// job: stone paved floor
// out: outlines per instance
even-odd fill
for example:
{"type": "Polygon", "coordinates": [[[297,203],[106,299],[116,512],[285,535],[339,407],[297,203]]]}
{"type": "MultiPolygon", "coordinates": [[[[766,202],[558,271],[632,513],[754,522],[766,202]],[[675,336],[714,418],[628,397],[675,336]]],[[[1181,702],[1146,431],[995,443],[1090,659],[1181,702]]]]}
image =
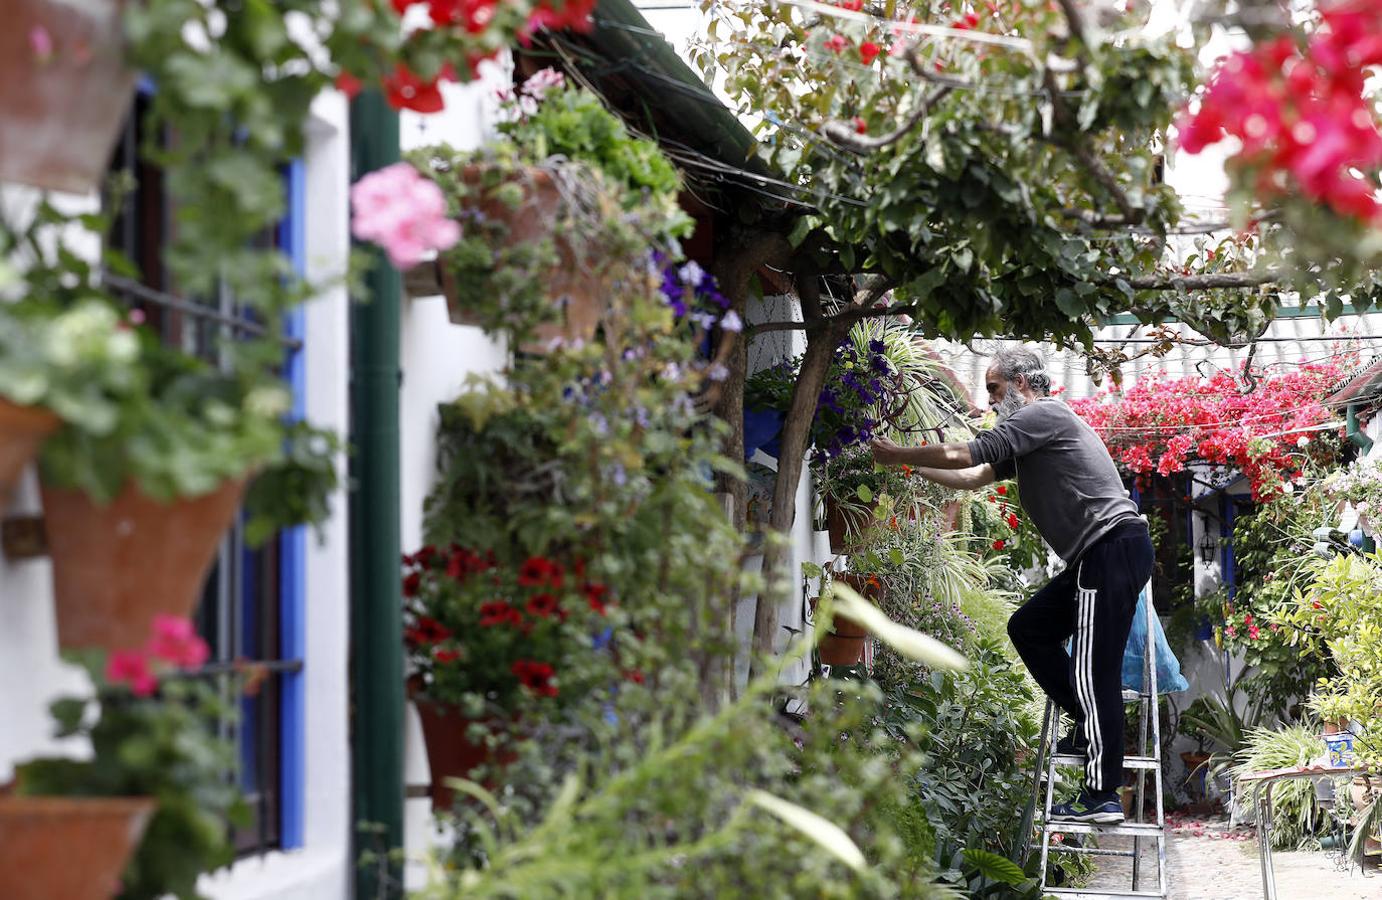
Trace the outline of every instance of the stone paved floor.
{"type": "MultiPolygon", "coordinates": [[[[1264,896],[1256,841],[1249,827],[1228,832],[1226,819],[1177,822],[1172,826],[1168,848],[1169,900],[1259,900],[1264,896]]],[[[1365,875],[1356,868],[1344,872],[1336,855],[1324,852],[1277,852],[1273,854],[1278,900],[1382,900],[1382,873],[1374,863],[1365,875]]],[[[1100,868],[1089,888],[1126,889],[1130,886],[1131,859],[1102,858],[1100,868]]],[[[1155,847],[1144,850],[1144,870],[1154,876],[1143,888],[1155,888],[1155,847]]],[[[1100,845],[1112,849],[1131,849],[1131,838],[1106,838],[1100,845]]]]}

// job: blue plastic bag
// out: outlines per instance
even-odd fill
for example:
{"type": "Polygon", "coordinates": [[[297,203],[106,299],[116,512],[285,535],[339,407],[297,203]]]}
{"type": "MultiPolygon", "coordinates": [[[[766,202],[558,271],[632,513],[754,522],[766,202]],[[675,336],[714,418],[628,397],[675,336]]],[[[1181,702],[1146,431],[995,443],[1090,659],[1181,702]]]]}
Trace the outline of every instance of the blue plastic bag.
{"type": "MultiPolygon", "coordinates": [[[[1122,663],[1122,684],[1126,690],[1143,691],[1144,653],[1147,636],[1147,617],[1146,612],[1147,592],[1144,588],[1139,597],[1122,663]]],[[[1186,691],[1189,686],[1182,674],[1180,664],[1170,648],[1159,619],[1153,616],[1156,652],[1155,659],[1158,694],[1164,694],[1186,691]]]]}

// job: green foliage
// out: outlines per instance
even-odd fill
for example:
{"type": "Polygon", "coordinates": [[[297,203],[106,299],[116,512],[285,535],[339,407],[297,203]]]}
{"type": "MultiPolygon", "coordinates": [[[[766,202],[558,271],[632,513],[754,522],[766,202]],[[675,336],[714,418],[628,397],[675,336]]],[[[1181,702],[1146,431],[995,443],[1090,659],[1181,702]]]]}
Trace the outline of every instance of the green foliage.
{"type": "MultiPolygon", "coordinates": [[[[916,773],[913,784],[935,839],[935,858],[943,879],[972,896],[995,897],[1036,896],[1029,872],[1016,879],[1016,866],[999,864],[994,857],[1010,860],[1019,853],[1024,837],[1017,832],[1031,788],[1029,765],[1039,733],[1039,724],[1030,712],[1033,688],[1022,670],[992,641],[978,641],[970,655],[971,668],[964,672],[933,672],[921,680],[885,688],[884,728],[899,741],[914,740],[927,761],[916,773]]],[[[1052,864],[1063,868],[1064,860],[1052,864]]]]}
{"type": "Polygon", "coordinates": [[[1224,648],[1242,653],[1251,670],[1241,687],[1278,716],[1289,716],[1317,681],[1335,670],[1326,653],[1301,653],[1296,644],[1303,636],[1281,616],[1294,606],[1296,591],[1307,589],[1319,569],[1320,561],[1313,553],[1313,531],[1326,516],[1323,496],[1312,489],[1287,502],[1265,504],[1235,522],[1233,537],[1234,558],[1238,574],[1238,589],[1232,603],[1225,603],[1213,620],[1224,648]]]}
{"type": "Polygon", "coordinates": [[[118,413],[116,395],[128,390],[137,373],[134,367],[139,353],[138,339],[132,332],[119,329],[120,321],[113,309],[93,299],[48,317],[8,303],[0,307],[0,395],[19,406],[38,406],[50,410],[67,422],[75,422],[96,433],[113,429],[118,413]]]}
{"type": "Polygon", "coordinates": [[[1377,720],[1377,711],[1382,708],[1382,555],[1344,555],[1336,557],[1323,566],[1310,589],[1297,595],[1294,608],[1283,620],[1297,638],[1298,650],[1302,655],[1319,654],[1325,650],[1336,668],[1333,674],[1320,679],[1311,698],[1312,709],[1329,720],[1352,719],[1364,723],[1363,733],[1356,739],[1355,754],[1364,764],[1382,760],[1382,740],[1369,724],[1377,720]]]}
{"type": "Polygon", "coordinates": [[[584,774],[569,776],[536,825],[520,824],[499,799],[473,787],[467,789],[482,800],[473,825],[482,837],[484,866],[439,874],[421,897],[593,897],[630,898],[754,896],[758,897],[931,897],[954,896],[932,883],[930,862],[897,832],[924,842],[928,830],[915,813],[905,773],[921,763],[915,751],[899,745],[870,726],[880,698],[876,689],[862,682],[818,682],[804,692],[814,714],[796,727],[776,719],[766,698],[776,684],[771,674],[718,714],[680,723],[669,710],[642,712],[643,733],[666,735],[634,757],[593,755],[584,774]],[[794,804],[843,828],[845,839],[863,851],[865,865],[856,872],[841,861],[839,837],[787,823],[753,801],[760,791],[794,804]]]}
{"type": "MultiPolygon", "coordinates": [[[[1245,745],[1236,755],[1232,773],[1239,782],[1239,792],[1245,795],[1262,789],[1260,783],[1245,783],[1240,779],[1258,772],[1300,767],[1317,760],[1325,751],[1317,729],[1303,725],[1290,725],[1278,729],[1254,728],[1248,732],[1245,745]]],[[[1278,783],[1273,790],[1272,844],[1275,849],[1294,850],[1310,843],[1315,836],[1329,827],[1329,813],[1317,803],[1313,781],[1305,779],[1293,779],[1278,783]]]]}
{"type": "MultiPolygon", "coordinates": [[[[90,355],[101,341],[121,348],[119,361],[85,360],[86,387],[64,387],[74,361],[4,348],[8,365],[28,368],[27,393],[35,392],[35,365],[42,364],[49,382],[45,399],[67,424],[44,449],[43,476],[61,486],[80,488],[104,502],[132,481],[154,498],[203,495],[230,480],[264,473],[270,483],[257,491],[252,536],[262,539],[277,526],[325,518],[329,493],[335,489],[334,446],[329,440],[300,441],[305,427],[286,419],[287,395],[281,384],[283,314],[317,292],[263,236],[276,226],[286,207],[280,168],[302,152],[302,130],[313,98],[335,75],[330,58],[287,39],[287,15],[322,36],[360,24],[360,19],[310,2],[205,4],[183,0],[155,0],[123,7],[126,59],[160,87],[150,98],[137,172],[159,171],[171,214],[170,243],[160,251],[165,280],[193,303],[224,297],[252,312],[263,333],[248,341],[226,329],[210,330],[201,355],[217,365],[199,362],[183,349],[163,348],[152,332],[92,310],[121,305],[103,271],[138,279],[133,263],[107,248],[97,260],[76,249],[83,240],[104,245],[111,228],[106,215],[66,215],[44,200],[21,227],[8,222],[0,230],[0,251],[25,255],[25,294],[14,311],[36,339],[41,322],[81,313],[90,355]],[[117,333],[117,327],[137,330],[141,346],[132,352],[133,334],[117,333]]],[[[136,184],[114,183],[108,192],[113,206],[136,184]]],[[[386,20],[368,15],[368,26],[378,28],[386,20]]],[[[358,14],[364,5],[346,4],[358,14]]]]}
{"type": "Polygon", "coordinates": [[[156,697],[133,697],[127,690],[106,686],[96,660],[87,665],[99,689],[96,697],[64,697],[52,705],[58,736],[89,738],[93,752],[91,759],[45,758],[26,761],[15,769],[20,793],[38,796],[153,797],[158,804],[137,850],[123,874],[120,900],[160,900],[170,893],[182,900],[200,898],[195,885],[201,874],[229,864],[235,859],[228,826],[247,826],[249,812],[234,784],[226,779],[235,764],[234,744],[217,734],[215,720],[229,712],[215,686],[188,678],[165,678],[156,697]]]}

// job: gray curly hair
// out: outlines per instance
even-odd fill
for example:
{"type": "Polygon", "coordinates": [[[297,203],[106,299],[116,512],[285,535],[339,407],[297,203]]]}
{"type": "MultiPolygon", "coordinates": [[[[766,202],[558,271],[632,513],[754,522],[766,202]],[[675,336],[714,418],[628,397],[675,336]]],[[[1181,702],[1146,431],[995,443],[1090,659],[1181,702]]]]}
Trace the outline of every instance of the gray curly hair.
{"type": "Polygon", "coordinates": [[[1045,362],[1040,353],[1027,347],[1020,346],[1001,349],[992,356],[991,364],[1005,382],[1015,382],[1020,377],[1025,377],[1028,385],[1038,396],[1049,396],[1051,388],[1050,378],[1045,369],[1045,362]]]}

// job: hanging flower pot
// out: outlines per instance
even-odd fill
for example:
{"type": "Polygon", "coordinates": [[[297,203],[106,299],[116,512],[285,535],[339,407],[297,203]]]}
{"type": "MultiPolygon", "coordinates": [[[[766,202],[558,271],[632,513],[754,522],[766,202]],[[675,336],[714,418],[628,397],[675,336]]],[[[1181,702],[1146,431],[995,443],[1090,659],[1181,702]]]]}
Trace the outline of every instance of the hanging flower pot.
{"type": "Polygon", "coordinates": [[[0,398],[0,517],[5,513],[15,484],[26,465],[34,458],[45,438],[59,427],[61,421],[52,413],[38,408],[19,406],[0,398]]]}
{"type": "MultiPolygon", "coordinates": [[[[521,271],[524,266],[512,260],[496,260],[496,266],[532,280],[558,312],[558,319],[537,325],[522,351],[532,353],[548,353],[556,341],[590,341],[595,337],[604,309],[605,281],[593,269],[592,255],[573,234],[561,186],[549,169],[525,166],[508,175],[498,187],[488,183],[484,166],[470,164],[462,170],[460,179],[467,187],[461,218],[463,231],[468,237],[487,232],[507,252],[537,252],[549,242],[557,257],[553,261],[533,263],[535,271],[521,271]]],[[[454,324],[493,327],[496,323],[467,300],[452,268],[441,259],[406,272],[403,279],[411,296],[445,295],[450,319],[454,324]]],[[[503,289],[518,290],[506,284],[503,289]]]]}
{"type": "Polygon", "coordinates": [[[239,509],[247,479],[232,479],[211,494],[164,503],[153,499],[131,484],[107,506],[99,505],[83,492],[43,485],[42,492],[50,555],[52,559],[59,642],[63,649],[95,647],[119,651],[143,644],[156,614],[163,613],[186,618],[196,610],[205,580],[220,542],[239,509]]]}
{"type": "Polygon", "coordinates": [[[510,750],[496,751],[485,742],[476,743],[470,736],[471,726],[478,722],[493,734],[503,726],[498,720],[478,720],[467,718],[453,705],[436,703],[422,693],[417,678],[409,678],[408,693],[419,714],[431,773],[430,794],[434,812],[452,809],[456,793],[446,782],[453,778],[470,779],[476,769],[487,764],[507,765],[515,760],[516,754],[510,750]]]}
{"type": "Polygon", "coordinates": [[[138,845],[156,804],[152,797],[109,798],[103,797],[50,797],[0,796],[0,897],[15,900],[109,900],[120,893],[121,877],[129,858],[138,845]]]}
{"type": "MultiPolygon", "coordinates": [[[[832,618],[831,630],[822,636],[817,646],[817,653],[822,664],[847,667],[859,665],[864,659],[869,633],[863,625],[852,619],[837,612],[832,618]]],[[[884,593],[882,582],[875,575],[861,575],[853,573],[844,573],[835,575],[836,580],[848,585],[866,599],[876,604],[882,600],[884,593]]],[[[812,598],[811,603],[814,611],[817,598],[812,598]]]]}
{"type": "Polygon", "coordinates": [[[90,0],[74,3],[51,0],[13,0],[5,5],[5,27],[0,29],[0,179],[56,190],[84,193],[100,186],[117,134],[131,104],[135,74],[125,63],[121,15],[123,4],[117,0],[90,0]]]}

